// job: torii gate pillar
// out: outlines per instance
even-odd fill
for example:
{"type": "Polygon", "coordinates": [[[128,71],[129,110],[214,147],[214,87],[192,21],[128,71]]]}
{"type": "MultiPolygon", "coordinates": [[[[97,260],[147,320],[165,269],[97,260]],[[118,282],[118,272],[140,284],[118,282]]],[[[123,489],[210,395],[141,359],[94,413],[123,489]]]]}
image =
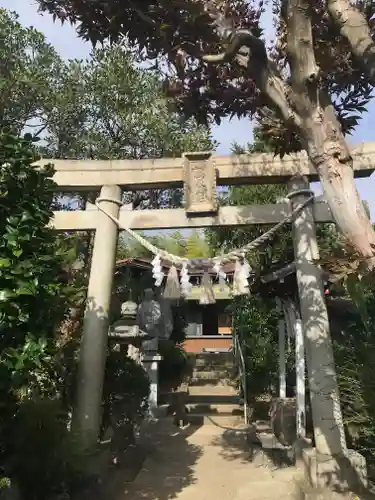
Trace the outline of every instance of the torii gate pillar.
{"type": "MultiPolygon", "coordinates": [[[[303,330],[305,339],[311,406],[314,430],[315,448],[303,451],[303,460],[306,472],[313,486],[334,488],[338,490],[362,487],[366,485],[366,463],[362,456],[352,450],[347,450],[339,394],[328,316],[320,270],[314,261],[319,257],[314,218],[311,206],[306,206],[293,222],[293,234],[297,281],[303,330]]],[[[289,196],[294,207],[309,198],[309,182],[304,178],[298,177],[289,181],[289,196]]]]}
{"type": "MultiPolygon", "coordinates": [[[[76,406],[73,413],[73,430],[81,435],[83,444],[90,449],[96,446],[99,434],[102,414],[102,394],[107,350],[109,321],[109,315],[118,236],[118,226],[107,215],[99,211],[97,215],[97,223],[94,243],[83,330],[83,335],[81,343],[78,373],[76,406]]],[[[102,202],[103,209],[114,217],[118,218],[121,202],[121,187],[115,186],[102,186],[100,197],[113,199],[114,201],[102,202]]]]}

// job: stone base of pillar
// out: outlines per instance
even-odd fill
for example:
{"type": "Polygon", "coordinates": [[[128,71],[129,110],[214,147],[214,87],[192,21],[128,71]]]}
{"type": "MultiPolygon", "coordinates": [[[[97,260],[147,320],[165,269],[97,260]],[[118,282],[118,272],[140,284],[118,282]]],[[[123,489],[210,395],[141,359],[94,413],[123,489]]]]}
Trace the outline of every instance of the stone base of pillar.
{"type": "Polygon", "coordinates": [[[304,465],[303,456],[305,450],[309,450],[312,449],[312,444],[311,439],[306,438],[302,437],[300,437],[296,439],[296,440],[293,444],[293,448],[295,464],[298,468],[304,469],[304,465]]]}
{"type": "Polygon", "coordinates": [[[307,448],[302,451],[302,459],[301,463],[304,469],[304,476],[312,488],[314,490],[322,492],[327,491],[344,494],[351,492],[359,493],[364,492],[367,488],[367,470],[365,457],[353,450],[348,450],[347,456],[328,456],[317,453],[316,448],[307,448]]]}
{"type": "Polygon", "coordinates": [[[290,446],[296,441],[296,402],[295,398],[276,398],[271,402],[270,413],[271,427],[276,438],[285,446],[290,446]]]}

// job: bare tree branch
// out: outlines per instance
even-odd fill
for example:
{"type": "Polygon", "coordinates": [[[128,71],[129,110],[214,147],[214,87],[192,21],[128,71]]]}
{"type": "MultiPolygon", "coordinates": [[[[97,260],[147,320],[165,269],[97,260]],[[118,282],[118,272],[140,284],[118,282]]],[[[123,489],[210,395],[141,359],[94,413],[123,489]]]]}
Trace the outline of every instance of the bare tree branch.
{"type": "Polygon", "coordinates": [[[159,27],[160,29],[160,25],[143,12],[137,8],[131,0],[128,1],[128,2],[130,6],[136,13],[139,17],[139,18],[148,24],[149,24],[155,27],[159,27]]]}
{"type": "Polygon", "coordinates": [[[372,85],[375,86],[375,47],[368,24],[364,16],[358,9],[351,5],[348,0],[327,0],[327,5],[328,11],[331,17],[340,30],[341,35],[349,42],[351,49],[353,55],[365,73],[369,78],[372,85]]]}
{"type": "Polygon", "coordinates": [[[203,60],[210,63],[229,62],[235,59],[241,66],[245,67],[250,78],[252,78],[259,89],[269,100],[271,103],[282,116],[287,123],[292,124],[298,128],[301,128],[301,121],[291,105],[294,100],[292,96],[292,90],[283,80],[277,70],[276,66],[268,57],[264,42],[259,38],[255,36],[248,30],[234,30],[230,37],[228,45],[223,53],[216,55],[207,55],[203,56],[203,60]]]}
{"type": "Polygon", "coordinates": [[[308,93],[316,103],[317,99],[318,87],[317,82],[319,74],[319,69],[316,63],[314,51],[311,20],[310,9],[310,5],[308,0],[287,0],[286,5],[287,45],[288,60],[291,72],[292,86],[297,94],[308,93]]]}

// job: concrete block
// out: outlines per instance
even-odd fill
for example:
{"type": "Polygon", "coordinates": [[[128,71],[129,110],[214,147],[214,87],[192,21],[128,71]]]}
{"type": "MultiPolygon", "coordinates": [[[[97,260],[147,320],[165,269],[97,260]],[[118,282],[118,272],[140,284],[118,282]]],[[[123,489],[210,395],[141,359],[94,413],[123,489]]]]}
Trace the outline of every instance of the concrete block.
{"type": "Polygon", "coordinates": [[[333,492],[344,493],[351,491],[360,492],[367,490],[367,471],[365,458],[360,454],[353,450],[348,450],[347,455],[333,456],[318,454],[315,448],[307,448],[302,451],[302,461],[305,477],[313,488],[322,489],[327,489],[333,492]]]}
{"type": "Polygon", "coordinates": [[[156,419],[158,419],[163,418],[167,416],[168,412],[169,405],[157,405],[159,406],[150,409],[151,416],[156,419]]]}

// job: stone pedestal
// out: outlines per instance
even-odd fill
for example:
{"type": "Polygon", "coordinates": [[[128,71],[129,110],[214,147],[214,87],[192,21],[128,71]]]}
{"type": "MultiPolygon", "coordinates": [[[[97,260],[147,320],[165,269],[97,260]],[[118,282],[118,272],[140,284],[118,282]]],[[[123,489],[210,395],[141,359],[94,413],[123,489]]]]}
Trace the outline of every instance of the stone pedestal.
{"type": "MultiPolygon", "coordinates": [[[[269,413],[270,414],[271,426],[276,438],[285,446],[291,446],[296,444],[296,441],[300,441],[296,448],[305,447],[305,440],[308,444],[311,440],[306,438],[306,436],[297,435],[297,424],[298,422],[296,418],[297,413],[296,402],[296,398],[277,398],[272,401],[269,413]]],[[[307,423],[308,436],[311,438],[312,420],[311,411],[308,405],[305,407],[306,411],[306,415],[304,415],[304,419],[307,423]]]]}
{"type": "Polygon", "coordinates": [[[158,353],[152,352],[145,352],[142,356],[142,364],[149,378],[150,382],[149,408],[150,417],[154,419],[158,417],[158,366],[162,358],[158,353]]]}
{"type": "Polygon", "coordinates": [[[271,427],[276,438],[285,446],[291,446],[295,441],[297,436],[296,433],[296,402],[295,398],[277,398],[272,403],[270,413],[271,427]]]}
{"type": "Polygon", "coordinates": [[[367,489],[367,471],[365,458],[360,454],[353,450],[348,450],[347,456],[328,456],[317,453],[316,448],[311,448],[302,450],[302,461],[305,477],[313,488],[318,491],[330,491],[344,494],[348,492],[361,492],[367,489]]]}

